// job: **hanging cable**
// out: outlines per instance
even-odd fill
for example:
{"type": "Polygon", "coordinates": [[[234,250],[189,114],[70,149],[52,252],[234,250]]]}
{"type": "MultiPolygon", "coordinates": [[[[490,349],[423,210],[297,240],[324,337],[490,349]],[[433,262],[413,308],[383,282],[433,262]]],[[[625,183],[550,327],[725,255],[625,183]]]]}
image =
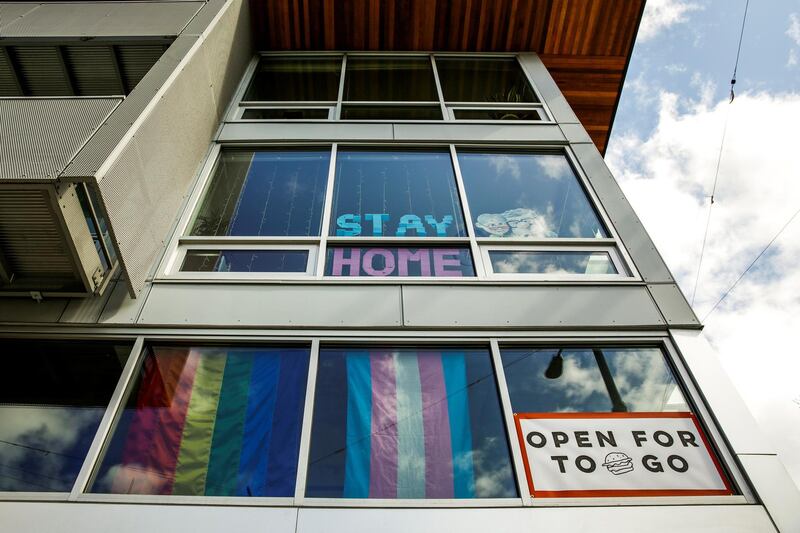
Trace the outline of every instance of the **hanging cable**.
{"type": "MultiPolygon", "coordinates": [[[[710,226],[712,207],[715,200],[715,195],[719,177],[719,173],[727,129],[730,112],[730,106],[726,111],[723,127],[722,135],[717,159],[708,212],[697,270],[692,293],[691,304],[693,307],[699,283],[702,264],[710,226]]],[[[736,82],[739,61],[744,32],[749,5],[749,0],[746,0],[745,8],[742,20],[735,62],[730,84],[730,96],[729,105],[733,102],[735,95],[734,89],[736,82]]]]}
{"type": "Polygon", "coordinates": [[[783,232],[800,213],[800,209],[798,209],[789,219],[749,265],[736,280],[723,294],[717,301],[711,309],[702,320],[704,322],[714,311],[725,298],[729,295],[739,282],[765,253],[783,232]]]}

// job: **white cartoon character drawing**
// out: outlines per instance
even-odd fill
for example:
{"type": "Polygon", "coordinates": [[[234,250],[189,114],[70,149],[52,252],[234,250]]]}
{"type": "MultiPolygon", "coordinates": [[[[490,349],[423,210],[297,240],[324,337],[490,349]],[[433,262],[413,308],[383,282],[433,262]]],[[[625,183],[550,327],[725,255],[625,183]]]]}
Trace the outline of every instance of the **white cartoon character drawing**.
{"type": "Polygon", "coordinates": [[[506,236],[511,229],[503,215],[499,214],[493,214],[485,213],[478,216],[476,220],[476,227],[488,233],[490,237],[501,237],[506,236]]]}
{"type": "Polygon", "coordinates": [[[620,452],[613,452],[606,455],[605,462],[601,465],[608,469],[613,475],[619,475],[633,471],[632,459],[624,453],[620,452]]]}
{"type": "Polygon", "coordinates": [[[517,208],[506,211],[502,214],[506,220],[511,229],[511,236],[516,237],[551,238],[557,235],[550,229],[545,217],[533,209],[523,208],[517,208]]]}

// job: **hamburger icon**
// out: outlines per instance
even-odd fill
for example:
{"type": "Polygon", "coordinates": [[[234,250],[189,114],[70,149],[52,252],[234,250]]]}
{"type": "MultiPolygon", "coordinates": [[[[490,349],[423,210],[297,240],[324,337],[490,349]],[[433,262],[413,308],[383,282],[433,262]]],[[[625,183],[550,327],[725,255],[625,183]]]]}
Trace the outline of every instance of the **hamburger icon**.
{"type": "Polygon", "coordinates": [[[613,475],[618,475],[631,472],[633,469],[632,459],[624,453],[620,452],[613,452],[606,455],[605,462],[601,465],[608,469],[613,475]]]}

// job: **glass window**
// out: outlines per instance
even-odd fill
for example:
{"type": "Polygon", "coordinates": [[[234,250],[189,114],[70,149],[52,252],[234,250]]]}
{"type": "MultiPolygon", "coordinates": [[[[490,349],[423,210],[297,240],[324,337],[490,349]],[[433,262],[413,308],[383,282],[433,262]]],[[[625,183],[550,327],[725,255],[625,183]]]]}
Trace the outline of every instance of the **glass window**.
{"type": "Polygon", "coordinates": [[[485,152],[459,151],[458,159],[476,232],[478,237],[553,238],[602,238],[608,235],[565,156],[554,154],[539,154],[520,152],[485,152]]]}
{"type": "Polygon", "coordinates": [[[469,248],[433,248],[427,247],[413,248],[377,247],[334,247],[327,250],[326,276],[408,277],[473,277],[475,275],[469,248]]]}
{"type": "Polygon", "coordinates": [[[356,57],[348,56],[347,62],[343,101],[420,101],[439,102],[430,57],[356,57]]]}
{"type": "Polygon", "coordinates": [[[512,408],[515,413],[578,412],[636,412],[691,411],[660,349],[643,347],[617,348],[554,348],[532,349],[503,348],[501,352],[512,408]]]}
{"type": "Polygon", "coordinates": [[[298,108],[290,109],[268,108],[247,108],[242,115],[242,119],[249,120],[324,120],[328,119],[330,110],[327,108],[298,108]]]}
{"type": "Polygon", "coordinates": [[[70,492],[127,360],[131,346],[96,342],[53,342],[3,339],[4,367],[0,375],[0,491],[70,492]]]}
{"type": "Polygon", "coordinates": [[[347,149],[338,151],[330,235],[375,237],[386,236],[411,237],[458,237],[466,234],[450,153],[446,150],[435,151],[396,150],[390,151],[347,149]]]}
{"type": "Polygon", "coordinates": [[[454,118],[458,120],[467,120],[514,121],[518,120],[529,121],[539,121],[544,120],[541,111],[532,109],[476,109],[462,108],[453,110],[454,118]]]}
{"type": "Polygon", "coordinates": [[[244,151],[223,151],[199,211],[192,225],[191,235],[210,236],[311,236],[320,234],[321,215],[328,176],[330,156],[330,149],[298,149],[294,150],[244,151]]]}
{"type": "Polygon", "coordinates": [[[445,102],[495,102],[499,103],[538,102],[536,97],[521,68],[515,58],[452,58],[436,57],[436,63],[445,102]]]}
{"type": "Polygon", "coordinates": [[[245,101],[337,101],[342,57],[262,57],[243,99],[245,101]]]}
{"type": "Polygon", "coordinates": [[[343,105],[341,113],[341,119],[346,120],[442,120],[441,108],[438,106],[373,106],[351,105],[343,105]]]}
{"type": "Polygon", "coordinates": [[[608,252],[570,251],[516,251],[488,250],[493,272],[499,274],[519,273],[542,274],[585,274],[590,275],[619,274],[608,252]]]}
{"type": "Polygon", "coordinates": [[[292,497],[294,492],[309,356],[308,348],[228,347],[178,347],[156,346],[149,348],[134,387],[119,419],[91,490],[101,493],[226,496],[259,496],[292,497]]]}
{"type": "Polygon", "coordinates": [[[513,497],[517,495],[491,361],[487,350],[446,348],[416,349],[337,348],[320,350],[306,495],[310,497],[357,498],[481,498],[513,497]]]}
{"type": "Polygon", "coordinates": [[[306,272],[309,255],[308,250],[188,250],[180,270],[184,272],[270,272],[301,273],[306,272]]]}

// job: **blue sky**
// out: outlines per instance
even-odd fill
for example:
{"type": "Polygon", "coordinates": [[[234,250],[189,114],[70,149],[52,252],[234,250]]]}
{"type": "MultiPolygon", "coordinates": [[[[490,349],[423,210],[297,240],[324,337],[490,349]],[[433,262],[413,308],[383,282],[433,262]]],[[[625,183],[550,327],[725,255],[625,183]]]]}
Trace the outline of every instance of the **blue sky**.
{"type": "Polygon", "coordinates": [[[783,460],[796,483],[800,486],[800,363],[795,332],[800,328],[800,215],[795,219],[730,295],[709,315],[716,302],[800,206],[800,159],[796,156],[800,111],[800,0],[751,0],[742,47],[734,103],[728,104],[730,78],[734,65],[745,0],[648,0],[606,156],[608,163],[689,300],[698,279],[694,309],[706,326],[704,331],[741,395],[783,460]],[[727,123],[714,205],[709,219],[709,202],[723,131],[727,123]],[[698,276],[701,249],[706,221],[710,220],[707,243],[698,276]]]}

